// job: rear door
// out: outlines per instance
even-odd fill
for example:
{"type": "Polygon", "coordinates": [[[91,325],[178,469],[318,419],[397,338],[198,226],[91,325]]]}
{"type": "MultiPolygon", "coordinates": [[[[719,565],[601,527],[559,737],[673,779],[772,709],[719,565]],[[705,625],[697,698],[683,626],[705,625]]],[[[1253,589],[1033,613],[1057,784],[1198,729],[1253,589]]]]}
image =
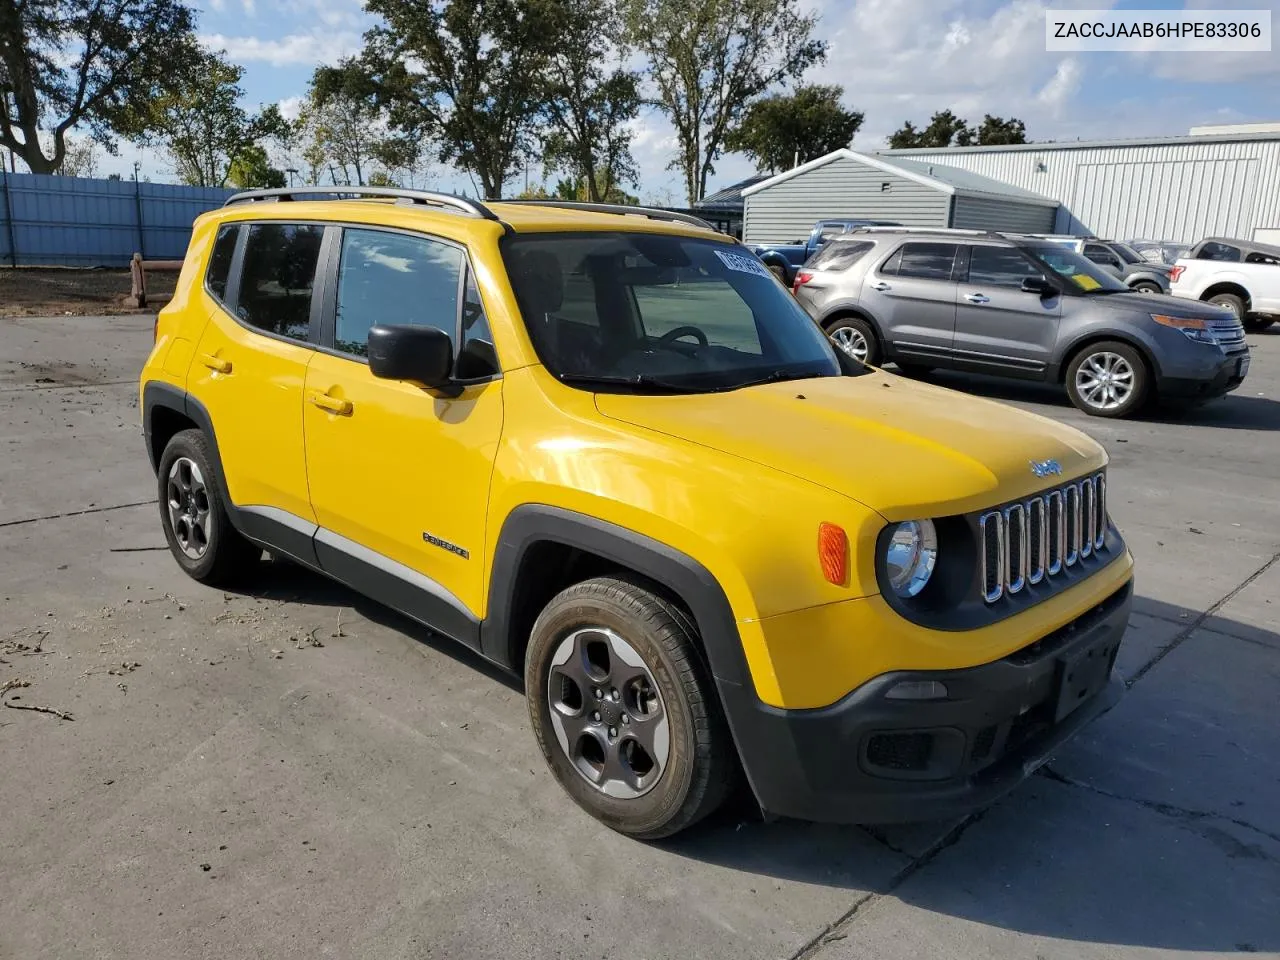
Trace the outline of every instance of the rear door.
{"type": "Polygon", "coordinates": [[[968,247],[966,275],[958,287],[954,347],[957,364],[978,371],[1030,378],[1042,378],[1053,354],[1061,313],[1061,296],[1045,297],[1021,290],[1023,279],[1046,277],[1043,269],[1016,247],[974,244],[968,247]]]}
{"type": "Polygon", "coordinates": [[[956,318],[957,282],[955,276],[958,245],[954,243],[927,241],[909,241],[902,244],[874,269],[868,271],[862,287],[861,303],[877,323],[891,357],[899,355],[911,359],[945,363],[951,360],[956,318]]]}

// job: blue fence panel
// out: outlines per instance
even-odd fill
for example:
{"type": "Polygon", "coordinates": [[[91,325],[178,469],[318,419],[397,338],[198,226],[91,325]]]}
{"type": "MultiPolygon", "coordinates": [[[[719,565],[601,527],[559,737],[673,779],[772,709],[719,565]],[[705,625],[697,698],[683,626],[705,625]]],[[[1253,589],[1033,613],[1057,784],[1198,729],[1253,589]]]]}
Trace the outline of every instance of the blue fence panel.
{"type": "Polygon", "coordinates": [[[0,191],[0,261],[11,265],[126,266],[135,251],[150,259],[181,259],[185,253],[192,222],[201,213],[220,206],[234,190],[57,176],[6,173],[0,191]]]}

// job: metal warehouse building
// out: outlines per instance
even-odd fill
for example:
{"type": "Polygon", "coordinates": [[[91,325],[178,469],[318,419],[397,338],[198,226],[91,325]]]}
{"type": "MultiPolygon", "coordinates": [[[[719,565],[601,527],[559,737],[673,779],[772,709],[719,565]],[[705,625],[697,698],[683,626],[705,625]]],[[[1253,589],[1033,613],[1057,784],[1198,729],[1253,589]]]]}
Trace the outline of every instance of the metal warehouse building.
{"type": "Polygon", "coordinates": [[[1215,235],[1280,243],[1280,132],[1275,124],[1196,129],[1195,136],[878,152],[876,158],[892,163],[904,162],[945,164],[1051,198],[1061,204],[1055,230],[1062,233],[1089,234],[1121,240],[1142,238],[1190,243],[1215,235]]]}
{"type": "Polygon", "coordinates": [[[909,226],[953,227],[1030,232],[1053,231],[1059,203],[1030,190],[1011,185],[950,165],[911,158],[861,154],[844,148],[743,189],[745,202],[744,241],[747,245],[789,243],[806,236],[818,219],[845,217],[890,220],[909,226]]]}

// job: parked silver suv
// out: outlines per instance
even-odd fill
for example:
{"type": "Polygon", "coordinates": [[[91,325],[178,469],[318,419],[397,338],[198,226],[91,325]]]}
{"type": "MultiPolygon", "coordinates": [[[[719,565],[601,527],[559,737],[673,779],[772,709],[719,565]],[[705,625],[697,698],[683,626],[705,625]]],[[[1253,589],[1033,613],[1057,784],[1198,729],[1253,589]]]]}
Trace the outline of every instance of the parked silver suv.
{"type": "Polygon", "coordinates": [[[1167,296],[1134,293],[1113,274],[1061,244],[1029,236],[946,229],[884,228],[865,228],[833,239],[798,272],[792,292],[841,350],[873,366],[890,360],[907,373],[947,368],[1064,384],[1074,405],[1092,415],[1123,418],[1156,397],[1205,400],[1238,388],[1247,373],[1250,357],[1241,323],[1225,309],[1167,296]]]}

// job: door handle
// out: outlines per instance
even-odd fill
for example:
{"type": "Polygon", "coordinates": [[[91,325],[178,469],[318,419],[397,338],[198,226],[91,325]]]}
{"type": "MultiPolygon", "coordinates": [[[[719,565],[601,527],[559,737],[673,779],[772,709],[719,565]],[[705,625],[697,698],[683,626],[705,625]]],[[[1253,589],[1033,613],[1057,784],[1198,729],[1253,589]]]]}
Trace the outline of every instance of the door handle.
{"type": "Polygon", "coordinates": [[[349,416],[353,411],[353,403],[349,400],[336,398],[323,394],[314,394],[309,398],[312,404],[328,412],[342,416],[349,416]]]}
{"type": "Polygon", "coordinates": [[[872,290],[883,292],[892,289],[888,283],[881,281],[878,281],[869,285],[872,290]]]}
{"type": "Polygon", "coordinates": [[[990,298],[984,295],[983,294],[972,294],[966,295],[964,299],[971,303],[978,304],[982,304],[990,302],[990,298]]]}
{"type": "Polygon", "coordinates": [[[233,368],[231,361],[209,354],[205,354],[201,356],[201,363],[208,368],[222,374],[229,374],[233,368]]]}

